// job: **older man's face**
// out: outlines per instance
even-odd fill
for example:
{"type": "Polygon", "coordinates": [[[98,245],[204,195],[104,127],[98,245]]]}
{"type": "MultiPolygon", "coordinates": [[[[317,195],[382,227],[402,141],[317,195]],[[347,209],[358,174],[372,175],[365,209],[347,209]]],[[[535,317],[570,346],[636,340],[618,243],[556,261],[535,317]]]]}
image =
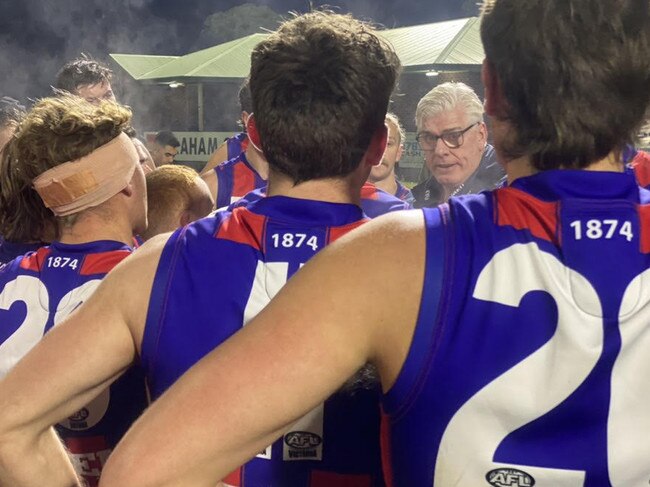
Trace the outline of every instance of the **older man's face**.
{"type": "MultiPolygon", "coordinates": [[[[483,153],[487,139],[487,132],[484,122],[477,123],[462,135],[462,145],[457,148],[450,148],[439,138],[433,150],[423,151],[425,158],[425,162],[433,177],[445,188],[452,189],[465,182],[477,169],[483,153]]],[[[425,119],[419,133],[426,132],[433,135],[439,136],[445,133],[462,131],[471,126],[474,120],[469,120],[462,108],[458,107],[453,109],[425,119]]]]}

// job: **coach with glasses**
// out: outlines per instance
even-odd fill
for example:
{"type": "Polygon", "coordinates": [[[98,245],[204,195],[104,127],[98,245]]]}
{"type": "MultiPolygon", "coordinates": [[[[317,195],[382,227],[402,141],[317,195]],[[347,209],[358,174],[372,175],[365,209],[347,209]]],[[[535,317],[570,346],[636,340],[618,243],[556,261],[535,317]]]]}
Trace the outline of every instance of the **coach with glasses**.
{"type": "Polygon", "coordinates": [[[477,193],[484,190],[494,189],[505,182],[505,173],[502,167],[497,163],[494,149],[487,141],[487,129],[483,119],[483,105],[474,91],[468,86],[459,82],[449,82],[437,86],[427,93],[419,102],[416,110],[417,140],[424,154],[425,162],[430,174],[429,178],[412,189],[416,208],[435,206],[445,202],[452,196],[477,193]]]}

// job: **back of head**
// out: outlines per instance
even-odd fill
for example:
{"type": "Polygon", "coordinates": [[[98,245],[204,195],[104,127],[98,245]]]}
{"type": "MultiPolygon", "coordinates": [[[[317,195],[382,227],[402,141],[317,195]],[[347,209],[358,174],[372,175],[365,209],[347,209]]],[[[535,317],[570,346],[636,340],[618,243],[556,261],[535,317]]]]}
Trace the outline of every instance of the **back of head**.
{"type": "MultiPolygon", "coordinates": [[[[3,182],[0,188],[0,233],[10,240],[22,242],[42,240],[45,230],[58,228],[58,222],[50,209],[46,208],[40,196],[33,188],[33,180],[46,171],[67,162],[82,158],[119,136],[130,122],[131,113],[128,108],[109,102],[94,106],[75,96],[65,95],[60,97],[46,98],[38,102],[28,113],[20,125],[16,135],[7,146],[0,163],[0,178],[3,182]]],[[[64,224],[74,219],[73,215],[62,220],[64,224]]]]}
{"type": "Polygon", "coordinates": [[[525,156],[540,170],[562,167],[581,168],[602,159],[631,140],[644,115],[650,99],[650,6],[648,0],[487,0],[484,7],[481,34],[487,59],[498,79],[500,90],[506,101],[505,108],[497,117],[508,121],[513,130],[500,143],[500,151],[509,159],[525,156]]]}
{"type": "Polygon", "coordinates": [[[253,110],[252,100],[248,77],[242,84],[239,90],[238,95],[239,102],[241,110],[246,112],[250,114],[253,110]]]}
{"type": "Polygon", "coordinates": [[[416,110],[415,120],[418,131],[423,130],[424,122],[427,118],[436,116],[443,112],[449,111],[458,108],[462,108],[467,117],[467,124],[482,121],[483,121],[484,109],[481,101],[473,89],[467,85],[461,82],[447,82],[436,86],[432,89],[419,100],[416,110]]]}
{"type": "Polygon", "coordinates": [[[55,86],[56,90],[62,90],[71,93],[76,93],[78,87],[86,85],[93,85],[105,82],[110,82],[112,77],[112,70],[84,54],[65,64],[57,74],[55,86]]]}
{"type": "Polygon", "coordinates": [[[8,125],[17,126],[24,116],[25,112],[25,107],[21,105],[18,101],[10,97],[4,96],[0,98],[0,129],[8,125]]]}
{"type": "Polygon", "coordinates": [[[155,169],[146,175],[148,206],[148,229],[142,237],[146,240],[158,234],[172,231],[181,226],[194,220],[205,216],[212,210],[213,201],[207,185],[194,169],[181,165],[165,165],[155,169]]]}
{"type": "Polygon", "coordinates": [[[399,61],[393,50],[380,38],[370,26],[354,19],[350,16],[318,11],[298,16],[282,24],[279,29],[256,46],[251,55],[250,85],[255,121],[264,154],[271,168],[291,178],[295,183],[315,179],[346,176],[356,169],[377,130],[383,126],[389,100],[399,73],[399,61]]]}
{"type": "Polygon", "coordinates": [[[16,99],[4,96],[0,98],[0,153],[7,142],[8,142],[25,114],[25,109],[16,99]]]}

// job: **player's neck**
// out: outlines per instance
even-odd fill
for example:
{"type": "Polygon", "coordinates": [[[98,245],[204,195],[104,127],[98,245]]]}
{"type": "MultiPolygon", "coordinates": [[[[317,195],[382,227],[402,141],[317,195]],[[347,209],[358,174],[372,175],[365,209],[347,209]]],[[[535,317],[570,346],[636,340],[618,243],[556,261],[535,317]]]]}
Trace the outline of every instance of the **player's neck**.
{"type": "Polygon", "coordinates": [[[93,215],[80,215],[79,220],[72,225],[61,229],[61,234],[58,240],[62,243],[69,244],[79,244],[102,240],[110,240],[124,243],[130,246],[133,244],[133,232],[129,223],[125,221],[106,220],[93,215]]]}
{"type": "Polygon", "coordinates": [[[344,203],[360,205],[360,192],[363,181],[357,181],[358,178],[351,177],[345,178],[331,178],[306,181],[295,185],[291,179],[283,175],[271,172],[268,182],[267,191],[267,196],[285,196],[294,198],[314,200],[335,203],[344,203]]]}
{"type": "Polygon", "coordinates": [[[269,176],[269,168],[268,163],[260,153],[253,147],[249,146],[245,152],[247,161],[259,175],[262,179],[267,180],[269,176]]]}

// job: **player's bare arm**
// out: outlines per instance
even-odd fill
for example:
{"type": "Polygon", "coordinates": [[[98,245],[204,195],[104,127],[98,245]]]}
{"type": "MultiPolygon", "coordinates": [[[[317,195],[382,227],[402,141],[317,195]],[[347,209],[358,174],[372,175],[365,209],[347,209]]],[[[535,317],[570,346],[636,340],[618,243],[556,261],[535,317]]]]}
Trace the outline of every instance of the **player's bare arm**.
{"type": "Polygon", "coordinates": [[[228,146],[227,142],[223,142],[214,152],[200,173],[203,175],[211,171],[219,164],[227,160],[228,160],[228,146]]]}
{"type": "Polygon", "coordinates": [[[214,200],[216,205],[217,198],[218,194],[218,180],[216,172],[212,168],[206,172],[201,173],[201,178],[205,181],[214,200]]]}
{"type": "Polygon", "coordinates": [[[154,486],[214,486],[215,482],[268,445],[298,418],[325,399],[366,362],[372,361],[379,367],[384,389],[388,389],[396,379],[409,347],[419,307],[420,292],[404,293],[396,290],[421,287],[425,247],[422,213],[392,214],[368,224],[344,237],[310,261],[285,287],[263,312],[240,332],[197,364],[157,401],[126,435],[107,463],[102,479],[102,487],[154,486]],[[374,288],[376,300],[367,302],[342,290],[341,282],[353,281],[358,288],[374,288]],[[169,431],[169,421],[184,417],[183,431],[169,431]],[[385,275],[400,276],[397,281],[384,279],[385,275]],[[321,371],[316,377],[307,371],[315,369],[321,371]],[[271,410],[277,418],[270,419],[271,410]]]}
{"type": "Polygon", "coordinates": [[[30,486],[66,486],[75,485],[70,463],[51,426],[83,407],[128,368],[137,356],[144,326],[149,293],[160,252],[167,235],[152,240],[115,268],[102,282],[95,293],[63,322],[46,335],[32,351],[24,357],[0,383],[0,485],[13,487],[30,486]]]}

